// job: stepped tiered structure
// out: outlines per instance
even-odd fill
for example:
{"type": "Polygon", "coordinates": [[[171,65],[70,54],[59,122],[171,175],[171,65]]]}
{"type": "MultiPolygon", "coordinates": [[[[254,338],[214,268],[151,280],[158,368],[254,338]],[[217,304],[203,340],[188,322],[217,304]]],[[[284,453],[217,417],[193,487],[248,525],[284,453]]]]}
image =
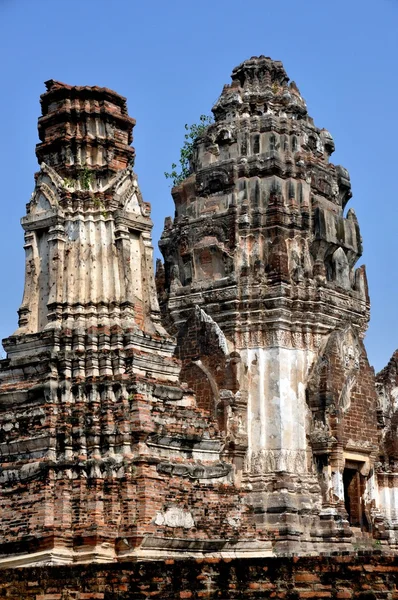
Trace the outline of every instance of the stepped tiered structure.
{"type": "Polygon", "coordinates": [[[179,383],[180,366],[174,352],[175,342],[162,327],[154,282],[149,204],[143,201],[133,169],[132,129],[135,123],[127,114],[125,99],[108,89],[92,87],[72,87],[50,80],[41,99],[42,116],[39,120],[39,142],[36,152],[41,167],[24,219],[26,259],[25,288],[17,332],[3,342],[8,355],[0,367],[0,445],[1,467],[0,563],[2,567],[34,564],[126,560],[171,548],[186,547],[185,537],[199,537],[199,551],[212,531],[217,540],[225,529],[225,537],[232,537],[233,527],[223,524],[224,511],[235,511],[234,498],[227,487],[222,509],[218,512],[219,497],[208,493],[207,481],[229,481],[232,467],[221,458],[222,443],[216,427],[197,406],[191,391],[179,383]],[[194,520],[189,508],[193,496],[198,506],[194,520]]]}
{"type": "MultiPolygon", "coordinates": [[[[179,333],[179,355],[184,365],[182,376],[198,394],[198,401],[209,406],[209,416],[221,413],[228,451],[254,514],[257,534],[272,540],[279,551],[316,551],[352,541],[360,529],[396,545],[396,475],[380,475],[389,459],[382,441],[386,434],[379,416],[383,411],[377,397],[373,369],[369,366],[363,340],[369,317],[369,300],[364,267],[355,268],[363,248],[355,211],[344,209],[352,194],[348,170],[329,162],[335,146],[330,132],[315,126],[297,86],[289,81],[282,64],[265,57],[255,57],[237,66],[213,109],[214,122],[195,143],[192,159],[192,175],[172,190],[177,212],[174,221],[167,219],[160,245],[166,263],[159,265],[159,289],[166,321],[179,333]],[[215,321],[227,340],[221,361],[203,344],[201,355],[184,346],[184,333],[193,308],[215,321]],[[207,383],[207,392],[197,384],[204,379],[207,383]]],[[[384,404],[394,411],[391,390],[384,404]]]]}
{"type": "Polygon", "coordinates": [[[281,63],[259,56],[237,66],[213,109],[215,120],[194,143],[190,176],[172,190],[177,212],[174,220],[167,219],[160,245],[165,264],[159,261],[155,288],[149,204],[143,201],[134,170],[133,119],[128,116],[125,99],[108,88],[74,87],[50,80],[41,99],[37,153],[40,169],[24,219],[26,262],[25,287],[17,331],[3,342],[8,357],[0,362],[0,567],[116,562],[195,557],[264,557],[354,550],[361,544],[396,550],[398,525],[397,356],[376,379],[362,343],[370,316],[365,267],[355,267],[363,249],[355,211],[344,212],[351,193],[348,171],[329,162],[335,146],[329,131],[315,127],[296,84],[290,83],[281,63]]]}

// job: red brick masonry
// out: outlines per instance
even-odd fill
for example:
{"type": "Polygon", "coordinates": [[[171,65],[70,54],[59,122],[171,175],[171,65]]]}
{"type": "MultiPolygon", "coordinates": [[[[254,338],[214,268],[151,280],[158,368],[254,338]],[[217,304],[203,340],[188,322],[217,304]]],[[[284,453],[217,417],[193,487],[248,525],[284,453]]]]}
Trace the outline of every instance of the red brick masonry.
{"type": "Polygon", "coordinates": [[[217,559],[175,560],[102,565],[59,566],[5,570],[0,572],[0,598],[11,600],[148,600],[152,598],[160,600],[197,599],[263,599],[267,598],[300,599],[311,598],[316,600],[326,598],[371,600],[376,599],[397,600],[398,558],[363,552],[355,555],[320,557],[221,560],[217,559]]]}

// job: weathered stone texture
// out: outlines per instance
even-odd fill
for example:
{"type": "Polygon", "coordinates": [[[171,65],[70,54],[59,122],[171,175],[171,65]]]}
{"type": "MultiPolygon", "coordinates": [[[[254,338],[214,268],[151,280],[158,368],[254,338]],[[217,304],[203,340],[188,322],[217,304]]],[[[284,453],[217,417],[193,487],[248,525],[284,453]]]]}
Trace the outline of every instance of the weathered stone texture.
{"type": "MultiPolygon", "coordinates": [[[[22,224],[25,230],[26,276],[18,330],[3,342],[8,357],[0,362],[0,567],[60,563],[128,562],[133,560],[206,556],[226,558],[352,552],[361,547],[396,550],[398,528],[397,356],[377,378],[369,365],[363,340],[369,317],[369,298],[364,267],[355,267],[363,248],[355,212],[344,212],[351,193],[348,171],[329,162],[334,148],[332,135],[315,126],[295,83],[289,83],[282,64],[265,57],[252,58],[236,68],[213,109],[215,120],[195,142],[191,175],[172,191],[176,206],[176,219],[167,219],[160,244],[165,263],[158,262],[156,285],[152,265],[150,205],[143,200],[133,168],[132,130],[135,123],[128,115],[125,99],[107,88],[74,87],[50,80],[42,97],[37,154],[41,167],[22,224]]],[[[324,581],[312,579],[317,562],[302,563],[304,572],[296,580],[294,562],[163,563],[77,570],[37,571],[29,593],[17,573],[12,578],[20,593],[42,598],[135,597],[136,578],[142,569],[143,586],[164,598],[174,597],[178,577],[185,576],[190,586],[179,580],[179,597],[254,597],[257,593],[279,594],[279,597],[360,597],[362,583],[353,585],[348,572],[341,573],[341,589],[329,574],[345,570],[344,563],[319,562],[325,570],[324,581]],[[159,564],[162,565],[165,587],[159,586],[159,564]],[[62,577],[80,581],[75,590],[62,577]],[[260,578],[269,568],[276,576],[260,578]],[[211,578],[206,594],[202,582],[211,578]]],[[[379,568],[381,586],[397,566],[387,557],[377,566],[374,557],[361,572],[365,582],[368,573],[379,568]]],[[[3,585],[6,597],[16,598],[12,587],[3,585]]],[[[360,567],[352,560],[347,570],[360,567]]]]}
{"type": "Polygon", "coordinates": [[[216,388],[216,404],[208,413],[216,411],[221,429],[226,432],[235,472],[247,493],[247,503],[253,507],[256,530],[281,550],[302,552],[332,542],[351,542],[347,520],[395,543],[394,522],[384,522],[390,510],[383,502],[376,476],[379,464],[381,432],[374,374],[368,363],[363,339],[369,316],[369,300],[364,267],[355,268],[363,248],[355,211],[343,212],[352,194],[348,171],[329,162],[335,146],[329,131],[315,127],[296,84],[290,83],[281,63],[265,57],[254,57],[233,69],[231,85],[225,86],[213,109],[215,121],[195,143],[191,176],[172,190],[177,210],[174,221],[167,219],[160,244],[165,265],[158,265],[158,290],[165,325],[177,333],[177,356],[184,362],[183,376],[207,406],[210,387],[216,388]],[[188,324],[195,307],[222,332],[224,357],[209,350],[200,330],[195,348],[188,324]],[[236,457],[244,456],[243,467],[236,457]]]}
{"type": "Polygon", "coordinates": [[[4,566],[39,562],[106,561],[136,555],[136,549],[150,555],[158,548],[173,552],[174,540],[185,550],[197,538],[199,552],[210,537],[219,548],[221,539],[236,537],[235,520],[231,526],[225,516],[249,513],[248,507],[236,508],[242,494],[231,485],[231,465],[222,460],[222,444],[217,425],[210,422],[190,391],[179,382],[180,363],[174,355],[174,342],[161,325],[153,275],[150,208],[141,196],[133,166],[134,151],[130,146],[134,120],[128,117],[125,100],[108,89],[71,87],[51,80],[42,99],[43,116],[39,120],[40,142],[37,153],[41,166],[23,224],[26,234],[26,280],[18,330],[3,343],[8,353],[0,369],[0,428],[1,486],[0,553],[4,566]]]}

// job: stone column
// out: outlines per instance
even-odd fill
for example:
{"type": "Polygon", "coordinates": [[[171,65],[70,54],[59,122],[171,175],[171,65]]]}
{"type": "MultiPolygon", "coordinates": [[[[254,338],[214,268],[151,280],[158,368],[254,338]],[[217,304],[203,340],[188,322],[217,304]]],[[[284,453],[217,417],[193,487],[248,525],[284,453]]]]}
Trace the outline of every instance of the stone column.
{"type": "Polygon", "coordinates": [[[48,236],[49,252],[49,287],[48,310],[48,322],[46,329],[60,328],[61,324],[62,314],[63,292],[64,262],[64,257],[66,237],[64,226],[59,223],[50,228],[48,236]]]}
{"type": "Polygon", "coordinates": [[[19,327],[15,334],[29,333],[35,331],[37,324],[37,295],[38,259],[35,235],[33,231],[27,231],[25,234],[25,243],[24,247],[25,253],[25,282],[23,298],[21,306],[18,311],[19,318],[18,323],[19,327]]]}

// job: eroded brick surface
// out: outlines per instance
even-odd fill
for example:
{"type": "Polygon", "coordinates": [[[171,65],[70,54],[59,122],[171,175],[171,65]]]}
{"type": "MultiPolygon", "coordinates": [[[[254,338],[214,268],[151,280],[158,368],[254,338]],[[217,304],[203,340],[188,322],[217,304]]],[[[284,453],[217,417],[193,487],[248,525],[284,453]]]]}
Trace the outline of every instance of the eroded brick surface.
{"type": "MultiPolygon", "coordinates": [[[[363,341],[369,317],[369,298],[364,267],[356,267],[363,246],[354,210],[343,211],[352,194],[347,170],[329,162],[335,146],[330,133],[316,126],[296,85],[290,82],[280,62],[256,56],[238,66],[213,109],[215,120],[194,143],[191,175],[172,191],[176,206],[175,220],[167,219],[160,244],[165,264],[158,263],[156,287],[153,273],[150,206],[142,197],[134,169],[133,126],[124,98],[106,88],[70,86],[51,80],[41,99],[37,153],[40,168],[23,223],[26,255],[25,287],[17,331],[3,342],[8,357],[0,363],[0,567],[186,559],[188,563],[150,563],[66,569],[34,571],[38,597],[147,597],[178,592],[180,598],[205,597],[218,588],[220,597],[338,597],[359,593],[346,573],[390,573],[396,563],[371,558],[365,566],[351,557],[350,569],[327,560],[308,562],[296,575],[293,561],[232,561],[237,557],[293,556],[372,549],[395,551],[398,524],[397,356],[377,378],[368,362],[363,341]],[[327,579],[328,568],[344,570],[341,587],[327,579]],[[80,582],[76,590],[61,583],[66,574],[80,582]]],[[[4,578],[5,595],[13,598],[4,578]]]]}
{"type": "Polygon", "coordinates": [[[48,567],[9,570],[0,572],[0,586],[3,597],[9,600],[127,600],[147,598],[160,598],[164,600],[214,598],[220,598],[233,600],[277,598],[292,600],[310,598],[316,600],[323,598],[336,599],[374,600],[383,598],[392,600],[398,597],[397,582],[398,566],[396,558],[365,555],[358,557],[346,556],[291,559],[282,558],[264,559],[235,559],[226,561],[218,559],[196,560],[189,559],[107,565],[48,567]]]}

